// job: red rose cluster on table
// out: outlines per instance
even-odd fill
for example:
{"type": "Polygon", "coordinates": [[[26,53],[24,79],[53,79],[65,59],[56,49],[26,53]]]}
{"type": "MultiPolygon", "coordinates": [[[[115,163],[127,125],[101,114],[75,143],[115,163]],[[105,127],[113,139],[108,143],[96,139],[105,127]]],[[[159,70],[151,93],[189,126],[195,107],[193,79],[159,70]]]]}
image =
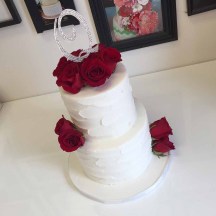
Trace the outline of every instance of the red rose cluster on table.
{"type": "MultiPolygon", "coordinates": [[[[66,91],[70,93],[75,94],[79,92],[84,86],[88,86],[95,87],[103,85],[107,79],[111,76],[115,69],[118,62],[122,61],[120,52],[116,48],[106,47],[100,43],[98,46],[98,52],[92,53],[86,58],[81,62],[74,62],[69,60],[65,57],[61,58],[56,68],[53,72],[53,76],[56,76],[57,78],[56,84],[61,87],[66,91]]],[[[83,50],[79,49],[79,50],[72,52],[71,54],[78,57],[84,55],[83,50]]]]}
{"type": "Polygon", "coordinates": [[[150,125],[150,132],[152,139],[152,150],[154,154],[160,157],[161,156],[165,156],[169,154],[170,150],[174,150],[175,148],[174,144],[169,140],[169,135],[172,135],[172,129],[167,121],[165,117],[164,117],[159,120],[156,121],[151,124],[150,125]]]}

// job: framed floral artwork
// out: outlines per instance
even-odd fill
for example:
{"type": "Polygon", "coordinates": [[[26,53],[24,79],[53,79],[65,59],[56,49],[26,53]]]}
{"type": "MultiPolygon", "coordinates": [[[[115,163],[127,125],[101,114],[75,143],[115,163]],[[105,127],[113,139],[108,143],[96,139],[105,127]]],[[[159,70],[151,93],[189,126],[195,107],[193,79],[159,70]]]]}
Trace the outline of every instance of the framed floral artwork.
{"type": "Polygon", "coordinates": [[[96,27],[98,35],[100,42],[105,44],[109,46],[113,46],[121,51],[125,51],[154,45],[163,43],[173,41],[178,39],[177,28],[176,5],[175,0],[89,0],[89,2],[96,27]]]}
{"type": "MultiPolygon", "coordinates": [[[[46,30],[53,29],[54,25],[54,20],[59,16],[63,9],[74,9],[75,11],[75,6],[73,0],[24,0],[32,20],[34,25],[37,32],[37,33],[41,33],[46,30]]],[[[62,22],[62,26],[65,26],[73,24],[74,25],[78,25],[79,21],[74,17],[70,16],[67,16],[63,18],[62,22]]]]}
{"type": "Polygon", "coordinates": [[[211,10],[216,9],[216,0],[187,0],[188,16],[204,12],[211,10]]]}
{"type": "Polygon", "coordinates": [[[4,1],[0,1],[0,28],[9,26],[17,24],[21,22],[21,18],[17,10],[13,1],[14,0],[2,0],[4,1]]]}

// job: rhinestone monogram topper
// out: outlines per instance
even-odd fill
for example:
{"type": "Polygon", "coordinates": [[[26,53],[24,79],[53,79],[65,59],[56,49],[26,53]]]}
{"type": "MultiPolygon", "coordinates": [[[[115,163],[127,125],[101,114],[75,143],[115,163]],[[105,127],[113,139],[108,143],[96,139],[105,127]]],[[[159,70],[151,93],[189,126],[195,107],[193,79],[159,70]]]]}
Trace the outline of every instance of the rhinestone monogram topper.
{"type": "Polygon", "coordinates": [[[92,36],[85,18],[76,11],[71,9],[66,9],[62,11],[58,18],[55,19],[54,26],[54,37],[57,44],[59,48],[66,58],[71,61],[78,62],[82,62],[83,60],[84,59],[88,57],[90,53],[93,53],[98,51],[98,46],[93,47],[92,36]],[[89,48],[83,50],[79,55],[80,56],[75,56],[65,50],[61,44],[60,39],[59,41],[59,36],[65,40],[72,41],[74,41],[75,40],[77,36],[75,27],[72,25],[72,35],[69,36],[64,33],[62,29],[61,24],[63,17],[69,15],[73,16],[78,19],[80,23],[86,32],[89,40],[89,48]]]}

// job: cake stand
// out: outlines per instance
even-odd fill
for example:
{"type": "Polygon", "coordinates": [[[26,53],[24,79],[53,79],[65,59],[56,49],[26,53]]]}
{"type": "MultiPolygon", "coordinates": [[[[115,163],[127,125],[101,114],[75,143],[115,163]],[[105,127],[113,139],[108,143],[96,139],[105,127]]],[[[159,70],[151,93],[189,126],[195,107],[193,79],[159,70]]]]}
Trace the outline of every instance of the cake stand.
{"type": "Polygon", "coordinates": [[[171,155],[165,157],[161,157],[153,156],[149,165],[142,175],[134,180],[115,185],[105,185],[94,181],[87,177],[82,168],[75,154],[70,154],[68,160],[68,166],[69,176],[74,185],[77,189],[80,192],[87,197],[99,202],[111,204],[124,202],[136,199],[154,190],[161,182],[165,176],[169,167],[171,159],[171,155]]]}

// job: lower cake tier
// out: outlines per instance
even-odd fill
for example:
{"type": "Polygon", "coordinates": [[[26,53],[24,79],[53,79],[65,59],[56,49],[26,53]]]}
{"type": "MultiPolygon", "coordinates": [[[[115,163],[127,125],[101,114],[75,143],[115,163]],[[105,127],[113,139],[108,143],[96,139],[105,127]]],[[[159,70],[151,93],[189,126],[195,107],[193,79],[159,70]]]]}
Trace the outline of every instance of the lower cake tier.
{"type": "Polygon", "coordinates": [[[145,109],[142,104],[136,101],[137,119],[132,128],[125,134],[117,138],[113,138],[96,140],[86,140],[85,145],[78,150],[77,153],[78,158],[84,171],[87,176],[97,182],[104,184],[113,184],[120,183],[125,181],[129,181],[141,175],[147,167],[150,161],[152,156],[151,145],[151,137],[149,131],[149,126],[147,116],[145,109]]]}

